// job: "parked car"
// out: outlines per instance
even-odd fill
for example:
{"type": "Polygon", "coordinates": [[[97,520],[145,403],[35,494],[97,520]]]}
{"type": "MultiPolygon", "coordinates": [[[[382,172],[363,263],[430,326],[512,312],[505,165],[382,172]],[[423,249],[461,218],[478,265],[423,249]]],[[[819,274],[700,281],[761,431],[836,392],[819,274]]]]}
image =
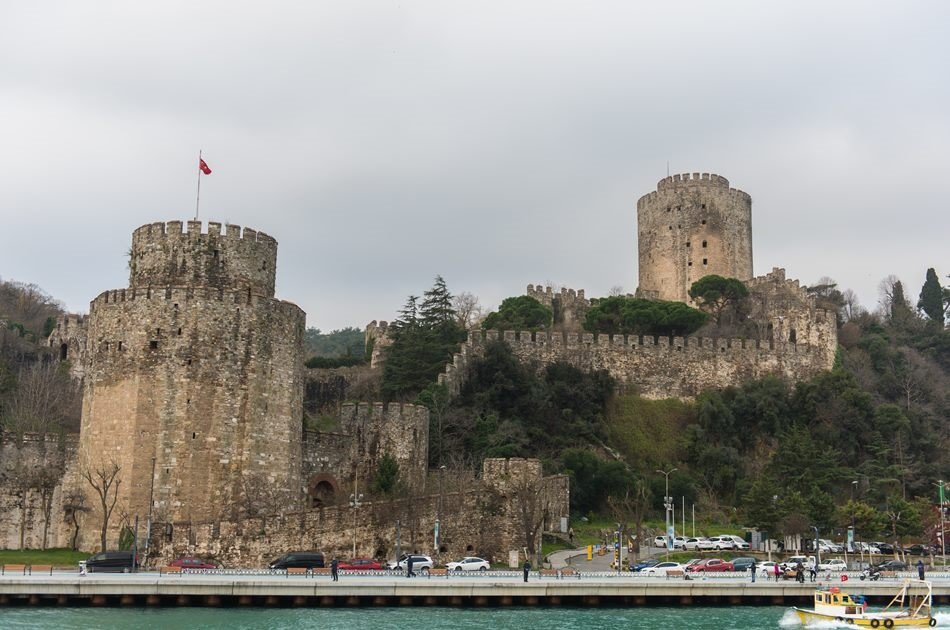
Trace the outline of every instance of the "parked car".
{"type": "Polygon", "coordinates": [[[748,572],[753,564],[758,564],[757,560],[751,557],[740,557],[732,559],[733,569],[736,572],[748,572]]]}
{"type": "Polygon", "coordinates": [[[466,557],[461,560],[456,562],[449,562],[446,566],[449,571],[486,571],[490,569],[490,564],[488,561],[478,557],[466,557]]]}
{"type": "Polygon", "coordinates": [[[280,557],[270,563],[269,568],[273,570],[292,568],[302,568],[309,569],[325,567],[325,555],[321,552],[310,552],[291,552],[280,557]]]}
{"type": "Polygon", "coordinates": [[[139,566],[139,560],[136,555],[131,551],[105,551],[92,556],[85,561],[86,570],[89,572],[117,572],[128,573],[139,566]]]}
{"type": "MultiPolygon", "coordinates": [[[[756,568],[757,575],[764,577],[771,578],[775,577],[775,567],[777,563],[772,561],[764,561],[760,563],[757,563],[756,568]]],[[[779,564],[780,574],[784,573],[784,569],[779,564]]]]}
{"type": "Polygon", "coordinates": [[[656,548],[667,548],[667,540],[666,536],[656,536],[654,539],[653,546],[656,548]]]}
{"type": "Polygon", "coordinates": [[[673,549],[684,549],[685,541],[686,543],[687,538],[683,536],[675,536],[673,542],[673,549]]]}
{"type": "Polygon", "coordinates": [[[891,544],[884,542],[875,542],[871,544],[876,546],[879,550],[881,554],[889,555],[894,553],[894,548],[891,544]]]}
{"type": "Polygon", "coordinates": [[[907,566],[905,562],[898,560],[891,560],[884,562],[877,565],[877,569],[884,571],[899,571],[906,570],[907,566]]]}
{"type": "Polygon", "coordinates": [[[785,570],[794,570],[800,562],[806,570],[816,565],[815,556],[807,556],[798,555],[790,557],[780,564],[785,570]]]}
{"type": "Polygon", "coordinates": [[[686,540],[683,547],[686,550],[714,550],[716,546],[714,542],[704,537],[693,537],[686,540]]]}
{"type": "Polygon", "coordinates": [[[819,551],[823,553],[843,553],[843,547],[827,539],[819,539],[819,551]]]}
{"type": "Polygon", "coordinates": [[[714,545],[714,550],[733,550],[737,548],[735,543],[730,536],[714,536],[709,539],[714,545]]]}
{"type": "Polygon", "coordinates": [[[391,560],[387,562],[387,569],[391,570],[406,571],[407,567],[407,559],[411,556],[413,560],[413,572],[425,573],[434,566],[434,562],[430,556],[414,554],[401,554],[397,560],[391,560]]]}
{"type": "Polygon", "coordinates": [[[734,571],[734,567],[733,563],[719,559],[710,558],[712,559],[704,559],[697,563],[686,568],[686,571],[698,573],[713,572],[730,572],[734,571]]]}
{"type": "Polygon", "coordinates": [[[668,571],[682,571],[684,566],[679,563],[675,562],[661,562],[640,572],[647,575],[658,575],[665,576],[668,571]]]}
{"type": "Polygon", "coordinates": [[[739,536],[735,535],[720,535],[718,538],[723,539],[727,538],[732,540],[734,544],[734,549],[739,550],[750,550],[750,544],[739,536]]]}
{"type": "Polygon", "coordinates": [[[932,551],[931,547],[927,545],[919,544],[914,544],[904,549],[905,553],[912,555],[916,555],[920,556],[929,555],[932,551]]]}
{"type": "Polygon", "coordinates": [[[341,570],[357,571],[382,570],[383,568],[382,564],[373,559],[361,558],[340,562],[337,568],[341,570]]]}
{"type": "Polygon", "coordinates": [[[818,570],[823,571],[847,571],[847,566],[843,559],[834,558],[818,564],[818,570]]]}
{"type": "Polygon", "coordinates": [[[856,553],[868,553],[874,555],[880,554],[881,550],[872,543],[860,542],[856,542],[855,545],[856,553]]]}
{"type": "Polygon", "coordinates": [[[183,569],[218,569],[217,565],[195,557],[181,557],[170,562],[168,566],[175,567],[180,567],[183,569]]]}
{"type": "Polygon", "coordinates": [[[648,559],[641,562],[637,563],[630,567],[630,572],[640,572],[644,569],[654,566],[660,562],[658,559],[648,559]]]}

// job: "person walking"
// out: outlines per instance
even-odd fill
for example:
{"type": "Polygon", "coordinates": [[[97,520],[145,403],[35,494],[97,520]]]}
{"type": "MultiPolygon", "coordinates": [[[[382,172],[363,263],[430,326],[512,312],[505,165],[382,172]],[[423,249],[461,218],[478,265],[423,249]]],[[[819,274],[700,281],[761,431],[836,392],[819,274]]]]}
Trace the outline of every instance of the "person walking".
{"type": "Polygon", "coordinates": [[[338,569],[339,563],[338,558],[334,557],[331,562],[331,573],[332,581],[338,581],[338,569]]]}
{"type": "Polygon", "coordinates": [[[528,559],[526,559],[523,566],[523,579],[526,584],[528,581],[528,576],[531,569],[531,565],[528,559]]]}
{"type": "Polygon", "coordinates": [[[574,531],[572,527],[569,527],[568,534],[569,542],[572,546],[574,542],[574,531]]]}
{"type": "Polygon", "coordinates": [[[751,582],[755,584],[756,578],[756,566],[754,558],[750,566],[751,576],[751,582]]]}
{"type": "Polygon", "coordinates": [[[804,571],[804,567],[802,563],[798,562],[796,566],[796,579],[799,583],[804,584],[805,580],[804,571]]]}
{"type": "Polygon", "coordinates": [[[415,574],[412,569],[413,567],[413,558],[410,554],[406,561],[407,572],[406,570],[406,577],[409,578],[413,577],[415,574]]]}
{"type": "Polygon", "coordinates": [[[925,580],[925,568],[921,558],[919,559],[917,565],[918,576],[921,581],[925,580]]]}
{"type": "Polygon", "coordinates": [[[774,578],[776,582],[778,582],[782,571],[780,565],[777,563],[775,563],[773,569],[774,567],[774,578]]]}
{"type": "Polygon", "coordinates": [[[814,563],[809,563],[809,572],[810,582],[816,582],[817,572],[817,565],[814,563]]]}

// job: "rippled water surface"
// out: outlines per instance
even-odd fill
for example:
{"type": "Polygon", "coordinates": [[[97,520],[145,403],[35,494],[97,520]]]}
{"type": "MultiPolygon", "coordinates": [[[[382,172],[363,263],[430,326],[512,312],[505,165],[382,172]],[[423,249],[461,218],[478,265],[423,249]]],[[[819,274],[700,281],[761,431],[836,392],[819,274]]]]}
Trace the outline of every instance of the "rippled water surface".
{"type": "MultiPolygon", "coordinates": [[[[98,628],[146,630],[156,628],[193,628],[239,630],[321,629],[326,630],[362,628],[366,630],[436,628],[468,629],[497,628],[516,628],[528,630],[595,630],[621,628],[636,628],[663,630],[791,628],[800,626],[788,607],[698,607],[680,608],[645,607],[641,608],[603,608],[593,609],[547,608],[461,609],[453,608],[364,608],[342,609],[300,608],[295,609],[265,608],[240,609],[228,608],[0,608],[0,629],[75,629],[98,628]]],[[[937,612],[938,627],[950,627],[950,613],[937,612]]],[[[814,627],[834,628],[839,626],[832,623],[814,627]]]]}

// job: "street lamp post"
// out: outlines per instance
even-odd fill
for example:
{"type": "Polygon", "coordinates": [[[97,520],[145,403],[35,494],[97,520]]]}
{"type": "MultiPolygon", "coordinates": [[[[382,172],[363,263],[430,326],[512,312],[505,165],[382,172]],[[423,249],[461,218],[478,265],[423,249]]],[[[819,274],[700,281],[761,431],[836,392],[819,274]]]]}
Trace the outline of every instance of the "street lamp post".
{"type": "Polygon", "coordinates": [[[357,517],[357,511],[362,506],[363,494],[358,493],[358,475],[354,480],[354,493],[351,494],[349,504],[353,511],[352,550],[353,558],[356,558],[357,517]]]}
{"type": "Polygon", "coordinates": [[[946,499],[945,490],[945,484],[944,480],[939,480],[935,485],[937,485],[939,490],[938,499],[939,504],[938,507],[940,515],[940,533],[939,538],[940,542],[944,568],[946,569],[947,562],[946,553],[946,549],[947,543],[946,539],[945,516],[946,499]]]}
{"type": "Polygon", "coordinates": [[[669,494],[669,475],[678,470],[677,468],[673,468],[668,471],[656,470],[656,472],[664,475],[666,484],[665,487],[664,504],[665,510],[665,519],[667,542],[667,559],[669,556],[669,552],[673,547],[673,540],[674,536],[671,531],[670,520],[670,514],[673,507],[672,498],[669,494]]]}

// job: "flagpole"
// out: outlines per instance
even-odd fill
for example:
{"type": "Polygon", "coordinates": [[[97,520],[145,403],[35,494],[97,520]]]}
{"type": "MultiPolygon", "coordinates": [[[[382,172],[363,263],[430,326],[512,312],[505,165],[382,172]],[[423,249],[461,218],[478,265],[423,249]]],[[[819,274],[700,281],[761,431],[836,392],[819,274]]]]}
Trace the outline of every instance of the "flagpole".
{"type": "Polygon", "coordinates": [[[200,192],[200,185],[202,170],[201,168],[202,152],[200,148],[199,152],[199,156],[198,177],[197,184],[196,205],[195,220],[198,220],[199,214],[200,192]]]}

